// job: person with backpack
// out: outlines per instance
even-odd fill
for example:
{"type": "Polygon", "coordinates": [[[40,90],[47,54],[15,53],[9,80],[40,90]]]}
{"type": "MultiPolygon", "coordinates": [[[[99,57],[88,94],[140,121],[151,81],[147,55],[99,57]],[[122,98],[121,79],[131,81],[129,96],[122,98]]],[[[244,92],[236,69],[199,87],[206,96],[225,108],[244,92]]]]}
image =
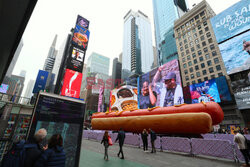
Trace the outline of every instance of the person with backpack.
{"type": "Polygon", "coordinates": [[[156,153],[155,145],[155,141],[157,137],[156,138],[156,133],[151,129],[149,129],[151,141],[152,149],[151,153],[156,153]]]}
{"type": "Polygon", "coordinates": [[[120,152],[122,156],[121,159],[124,159],[123,149],[122,149],[126,135],[125,137],[125,133],[121,127],[120,130],[121,131],[119,131],[116,139],[115,142],[118,140],[119,140],[119,147],[120,147],[119,151],[117,155],[119,158],[120,152]]]}
{"type": "Polygon", "coordinates": [[[105,150],[104,156],[104,160],[108,161],[108,148],[110,144],[109,145],[109,141],[110,135],[109,137],[108,131],[105,131],[104,135],[103,136],[103,140],[102,138],[101,145],[103,143],[105,150]]]}
{"type": "Polygon", "coordinates": [[[22,140],[17,143],[14,143],[12,147],[8,153],[5,156],[2,162],[2,166],[0,167],[33,167],[35,163],[39,157],[42,153],[45,148],[42,147],[41,144],[42,141],[45,140],[47,133],[46,129],[42,128],[37,131],[32,139],[26,142],[25,140],[22,140]]]}
{"type": "Polygon", "coordinates": [[[48,149],[43,152],[40,157],[35,164],[34,167],[65,167],[66,156],[63,147],[63,139],[61,135],[59,134],[54,134],[49,140],[48,145],[48,149]]]}

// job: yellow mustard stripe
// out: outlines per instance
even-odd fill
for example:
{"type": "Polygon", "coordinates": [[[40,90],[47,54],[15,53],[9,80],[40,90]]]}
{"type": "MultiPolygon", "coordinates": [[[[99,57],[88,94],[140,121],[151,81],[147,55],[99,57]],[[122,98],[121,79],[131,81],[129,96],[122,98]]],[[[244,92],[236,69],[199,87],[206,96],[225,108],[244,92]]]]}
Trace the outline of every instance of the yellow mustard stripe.
{"type": "Polygon", "coordinates": [[[179,107],[187,104],[185,103],[177,105],[174,105],[174,107],[179,107]]]}

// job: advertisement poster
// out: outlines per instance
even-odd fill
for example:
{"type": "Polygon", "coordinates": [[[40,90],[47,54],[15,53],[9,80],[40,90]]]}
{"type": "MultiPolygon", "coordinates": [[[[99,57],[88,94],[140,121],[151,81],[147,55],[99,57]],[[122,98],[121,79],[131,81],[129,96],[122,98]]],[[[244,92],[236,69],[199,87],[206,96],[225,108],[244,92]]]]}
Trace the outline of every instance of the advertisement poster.
{"type": "Polygon", "coordinates": [[[212,80],[201,82],[203,83],[199,83],[191,85],[190,86],[190,91],[192,102],[193,103],[207,102],[213,101],[219,103],[217,102],[221,102],[220,97],[215,79],[212,79],[212,80]]]}
{"type": "Polygon", "coordinates": [[[220,44],[219,46],[224,63],[228,74],[231,74],[249,69],[250,69],[250,31],[249,31],[245,33],[244,33],[229,40],[225,42],[220,44]]]}
{"type": "Polygon", "coordinates": [[[44,90],[46,85],[47,80],[49,73],[49,72],[41,70],[39,70],[36,80],[33,90],[32,94],[33,93],[37,93],[41,90],[44,90]]]}
{"type": "Polygon", "coordinates": [[[140,103],[140,108],[142,109],[147,108],[151,108],[157,106],[163,107],[176,105],[184,103],[183,92],[181,84],[181,81],[179,68],[178,61],[175,59],[139,77],[139,83],[138,92],[140,103]]]}
{"type": "Polygon", "coordinates": [[[110,94],[110,111],[114,112],[119,111],[130,111],[138,109],[137,98],[137,88],[129,85],[125,85],[118,88],[112,90],[110,94]]]}
{"type": "Polygon", "coordinates": [[[250,109],[250,73],[249,71],[248,77],[244,79],[236,81],[233,81],[231,84],[234,94],[237,105],[239,109],[250,109]]]}
{"type": "Polygon", "coordinates": [[[79,15],[77,17],[76,25],[80,25],[82,27],[86,29],[88,29],[89,25],[89,21],[83,17],[79,15]]]}
{"type": "Polygon", "coordinates": [[[220,98],[221,102],[227,102],[232,101],[232,100],[231,94],[228,87],[227,81],[225,76],[221,76],[221,77],[215,79],[219,93],[220,98]]]}
{"type": "Polygon", "coordinates": [[[72,44],[83,50],[86,50],[87,48],[89,37],[90,33],[89,30],[82,27],[78,25],[75,26],[77,27],[75,27],[73,36],[72,40],[72,44]]]}
{"type": "Polygon", "coordinates": [[[210,19],[218,44],[219,43],[228,39],[232,37],[249,29],[250,19],[249,20],[250,15],[250,11],[249,7],[250,5],[250,1],[248,0],[242,0],[210,19]]]}
{"type": "Polygon", "coordinates": [[[9,85],[5,84],[1,84],[0,87],[0,93],[7,93],[7,92],[9,85]]]}
{"type": "Polygon", "coordinates": [[[78,72],[68,69],[67,68],[64,76],[63,85],[61,91],[61,95],[66,96],[77,98],[79,98],[81,85],[82,77],[82,73],[78,72]]]}
{"type": "Polygon", "coordinates": [[[82,72],[84,59],[85,57],[85,51],[83,51],[75,47],[72,47],[70,50],[70,55],[68,59],[67,66],[67,68],[75,71],[82,72]]]}
{"type": "Polygon", "coordinates": [[[99,89],[99,93],[98,106],[98,112],[102,112],[102,107],[103,99],[104,87],[102,86],[101,85],[99,89]]]}

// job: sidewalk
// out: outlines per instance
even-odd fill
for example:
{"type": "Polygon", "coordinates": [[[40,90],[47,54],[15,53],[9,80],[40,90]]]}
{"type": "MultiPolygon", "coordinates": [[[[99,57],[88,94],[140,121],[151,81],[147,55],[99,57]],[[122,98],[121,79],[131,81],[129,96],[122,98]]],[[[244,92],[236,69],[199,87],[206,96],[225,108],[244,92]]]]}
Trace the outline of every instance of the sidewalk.
{"type": "Polygon", "coordinates": [[[117,157],[117,154],[119,150],[119,146],[116,144],[110,147],[108,152],[109,154],[109,161],[105,161],[103,158],[104,154],[104,147],[99,142],[88,140],[82,139],[82,145],[80,161],[80,167],[120,167],[151,167],[209,167],[236,167],[240,165],[231,161],[211,159],[207,158],[196,157],[192,157],[188,155],[178,154],[173,153],[159,152],[159,150],[156,154],[152,154],[149,152],[145,152],[141,149],[135,147],[127,146],[125,145],[123,149],[125,157],[125,160],[122,160],[117,157]]]}

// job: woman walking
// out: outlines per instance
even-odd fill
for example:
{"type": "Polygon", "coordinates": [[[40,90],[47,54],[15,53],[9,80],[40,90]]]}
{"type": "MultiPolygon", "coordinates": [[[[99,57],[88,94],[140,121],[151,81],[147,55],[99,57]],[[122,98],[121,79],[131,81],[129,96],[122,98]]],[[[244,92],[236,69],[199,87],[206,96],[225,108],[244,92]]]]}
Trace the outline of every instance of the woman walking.
{"type": "Polygon", "coordinates": [[[143,129],[142,133],[141,134],[142,139],[143,143],[143,149],[145,153],[148,149],[148,133],[146,129],[143,129]]]}
{"type": "Polygon", "coordinates": [[[107,162],[108,158],[108,154],[109,140],[109,136],[108,131],[105,131],[103,138],[101,142],[101,145],[103,143],[105,150],[104,156],[104,160],[106,160],[107,162]]]}

